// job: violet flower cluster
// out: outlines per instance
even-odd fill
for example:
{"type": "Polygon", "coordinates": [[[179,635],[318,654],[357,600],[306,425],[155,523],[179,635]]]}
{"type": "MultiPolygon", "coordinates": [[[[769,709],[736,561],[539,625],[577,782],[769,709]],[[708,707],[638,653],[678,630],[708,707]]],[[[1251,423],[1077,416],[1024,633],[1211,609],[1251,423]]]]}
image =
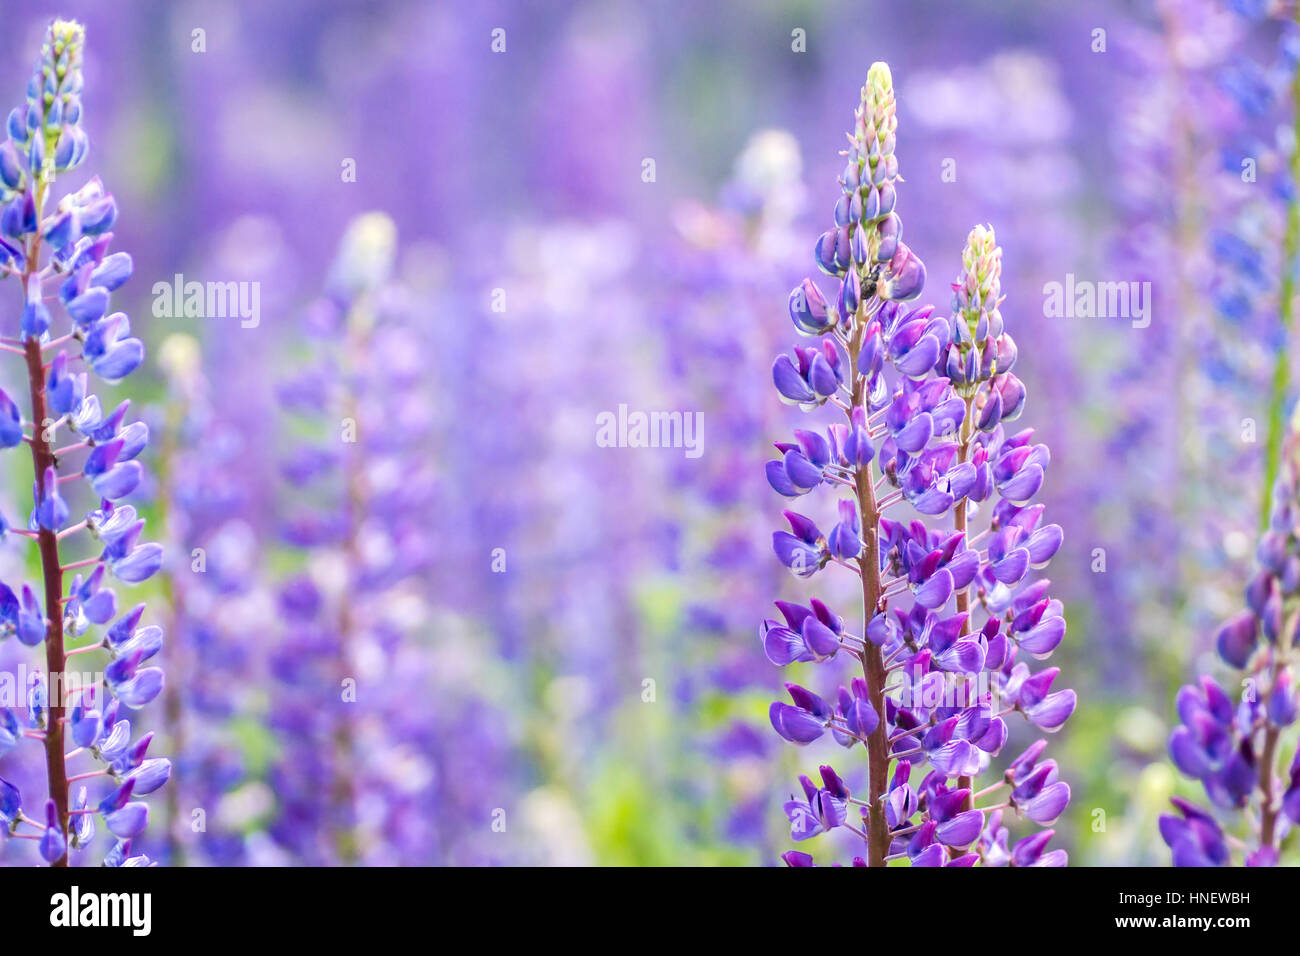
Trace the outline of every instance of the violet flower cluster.
{"type": "MultiPolygon", "coordinates": [[[[1232,325],[1232,334],[1215,337],[1218,341],[1268,344],[1272,357],[1271,389],[1258,380],[1249,407],[1259,407],[1267,391],[1268,437],[1263,471],[1272,493],[1263,500],[1266,522],[1255,555],[1260,568],[1245,591],[1247,608],[1217,630],[1217,656],[1241,672],[1239,702],[1209,674],[1177,692],[1179,723],[1168,744],[1177,769],[1202,783],[1212,811],[1178,797],[1172,798],[1179,814],[1161,816],[1158,827],[1178,866],[1226,866],[1238,858],[1247,865],[1276,865],[1291,826],[1300,818],[1300,765],[1293,760],[1289,776],[1281,772],[1297,707],[1294,687],[1295,597],[1298,582],[1294,514],[1298,500],[1296,419],[1286,431],[1283,412],[1289,393],[1291,355],[1286,345],[1294,321],[1294,262],[1300,241],[1300,216],[1295,184],[1298,168],[1293,132],[1300,127],[1297,75],[1300,52],[1296,23],[1281,25],[1272,64],[1266,66],[1240,50],[1217,71],[1216,82],[1233,107],[1221,136],[1223,166],[1231,185],[1240,174],[1245,183],[1226,198],[1209,243],[1217,267],[1212,297],[1221,320],[1232,325]]],[[[1281,14],[1290,19],[1296,11],[1239,3],[1236,11],[1253,21],[1281,14]]],[[[1215,401],[1231,397],[1222,374],[1216,379],[1215,401]]],[[[1236,46],[1247,49],[1249,33],[1236,46]]]]}
{"type": "MultiPolygon", "coordinates": [[[[1102,455],[1125,454],[1138,444],[1155,452],[1094,483],[1095,522],[1108,552],[1122,553],[1123,573],[1090,574],[1096,604],[1121,608],[1108,626],[1140,659],[1134,675],[1149,675],[1142,693],[1159,699],[1181,682],[1185,659],[1203,650],[1198,641],[1235,601],[1236,585],[1249,570],[1249,525],[1262,519],[1272,476],[1285,420],[1293,282],[1282,263],[1294,258],[1300,234],[1289,142],[1293,137],[1297,56],[1294,24],[1278,29],[1269,61],[1260,62],[1252,52],[1260,33],[1218,0],[1165,0],[1154,7],[1159,22],[1125,31],[1120,50],[1128,93],[1116,115],[1116,153],[1122,166],[1114,192],[1122,222],[1111,267],[1117,275],[1150,284],[1152,325],[1133,331],[1112,354],[1102,356],[1106,393],[1117,408],[1102,455]],[[1170,401],[1151,401],[1152,381],[1170,401]],[[1134,537],[1128,531],[1137,521],[1150,532],[1134,537]],[[1160,315],[1178,315],[1178,322],[1160,322],[1160,315]]],[[[1255,5],[1249,17],[1264,16],[1264,5],[1255,5]]]]}
{"type": "MultiPolygon", "coordinates": [[[[1073,583],[1092,591],[1088,616],[1105,625],[1089,629],[1092,650],[1103,644],[1113,652],[1089,655],[1100,681],[1094,706],[1113,707],[1118,720],[1111,761],[1098,762],[1087,787],[1110,788],[1117,766],[1137,776],[1151,770],[1150,782],[1169,780],[1165,739],[1153,701],[1169,701],[1186,680],[1186,661],[1207,653],[1215,625],[1238,605],[1240,584],[1251,572],[1251,544],[1270,485],[1261,448],[1272,443],[1275,356],[1285,355],[1278,292],[1290,190],[1285,169],[1287,31],[1281,31],[1273,65],[1260,69],[1243,54],[1259,46],[1240,17],[1219,0],[1160,0],[1114,37],[1118,105],[1109,123],[1118,173],[1110,178],[1116,228],[1107,260],[1107,276],[1144,287],[1150,324],[1106,321],[1107,333],[1090,337],[1083,363],[1108,412],[1096,418],[1069,416],[1076,432],[1097,425],[1094,458],[1125,461],[1124,468],[1071,469],[1072,481],[1087,491],[1081,501],[1096,563],[1073,583]]],[[[1124,810],[1108,809],[1112,839],[1097,841],[1091,862],[1152,864],[1168,859],[1153,822],[1165,797],[1161,785],[1122,788],[1106,801],[1124,810]]]]}
{"type": "Polygon", "coordinates": [[[1241,422],[1264,386],[1224,372],[1256,363],[1263,336],[1222,333],[1215,311],[1214,279],[1224,256],[1212,254],[1205,235],[1229,221],[1241,190],[1257,190],[1223,174],[1219,147],[1234,110],[1210,74],[1227,58],[1236,20],[1214,0],[1167,0],[1154,6],[1155,23],[1135,23],[1120,36],[1117,52],[1123,73],[1122,108],[1115,112],[1113,151],[1122,167],[1111,195],[1122,226],[1116,234],[1109,265],[1113,275],[1148,287],[1151,322],[1147,328],[1117,328],[1116,344],[1108,354],[1104,336],[1096,345],[1098,382],[1117,411],[1105,421],[1097,454],[1110,458],[1139,446],[1153,450],[1112,474],[1093,468],[1090,513],[1098,545],[1123,563],[1087,577],[1095,606],[1119,608],[1103,629],[1124,653],[1111,656],[1139,664],[1116,685],[1159,699],[1181,679],[1182,664],[1193,650],[1204,606],[1230,601],[1239,554],[1234,533],[1249,521],[1254,455],[1241,439],[1241,422]],[[1133,685],[1158,674],[1161,686],[1133,685]],[[1153,401],[1152,382],[1167,400],[1153,401]],[[1150,533],[1131,535],[1136,523],[1150,533]],[[1158,320],[1165,315],[1178,315],[1178,322],[1158,320]],[[1232,462],[1219,469],[1209,462],[1232,462]],[[1158,632],[1158,642],[1142,639],[1158,632]]]}
{"type": "MultiPolygon", "coordinates": [[[[1285,404],[1291,396],[1291,345],[1294,340],[1296,278],[1294,266],[1300,247],[1300,151],[1295,141],[1300,129],[1300,8],[1273,7],[1271,14],[1283,19],[1270,62],[1266,65],[1240,54],[1232,68],[1224,71],[1219,81],[1236,105],[1241,121],[1232,132],[1233,142],[1224,148],[1223,164],[1231,179],[1246,178],[1244,197],[1226,220],[1229,228],[1216,228],[1211,235],[1212,252],[1221,269],[1214,294],[1218,311],[1233,327],[1221,342],[1260,342],[1270,354],[1267,441],[1263,473],[1263,487],[1269,488],[1278,472],[1285,427],[1285,404]],[[1252,168],[1254,175],[1246,175],[1242,167],[1252,168]]],[[[1246,4],[1237,7],[1252,19],[1265,19],[1265,11],[1246,4]]],[[[1268,500],[1260,500],[1261,520],[1267,520],[1268,500]]]]}
{"type": "MultiPolygon", "coordinates": [[[[811,411],[828,404],[840,408],[847,420],[823,431],[797,430],[766,468],[771,487],[793,500],[824,486],[845,493],[828,533],[804,513],[785,511],[791,530],[775,533],[774,548],[783,565],[802,578],[835,564],[860,577],[864,608],[861,634],[823,602],[777,602],[781,617],[762,626],[763,648],[774,665],[828,661],[843,653],[859,660],[863,672],[827,698],[798,684],[786,684],[791,702],[773,702],[769,717],[779,736],[802,746],[829,734],[846,749],[865,745],[868,772],[865,792],[853,793],[833,767],[821,766],[819,781],[801,777],[803,794],[784,805],[796,841],[844,827],[865,844],[854,865],[882,866],[905,858],[915,865],[1064,865],[1066,851],[1046,849],[1054,832],[1044,828],[1009,846],[1009,812],[1049,828],[1068,805],[1070,791],[1040,738],[1006,766],[1000,780],[978,790],[975,783],[1009,741],[1008,716],[1018,712],[1040,731],[1055,732],[1077,704],[1073,690],[1053,690],[1057,668],[1031,669],[1028,661],[1048,658],[1065,636],[1063,609],[1031,571],[1045,566],[1062,544],[1062,529],[1043,521],[1043,506],[1033,504],[1051,455],[1030,430],[1008,431],[1025,407],[1025,387],[1013,373],[1018,351],[1000,315],[1001,251],[991,230],[978,225],[969,235],[949,317],[904,305],[922,294],[926,268],[904,242],[898,213],[895,99],[889,67],[878,61],[869,70],[846,156],[834,226],[816,242],[816,263],[840,284],[830,301],[807,279],[790,296],[789,313],[799,331],[820,341],[776,359],[773,380],[783,399],[811,411]],[[988,524],[976,534],[968,522],[984,513],[988,524]]],[[[794,850],[783,855],[790,866],[813,865],[810,854],[794,850]]]]}
{"type": "Polygon", "coordinates": [[[139,798],[160,788],[170,776],[169,760],[148,755],[152,734],[137,734],[129,714],[151,702],[163,687],[163,671],[150,663],[162,646],[162,629],[143,623],[144,604],[121,611],[109,579],[131,586],[148,579],[161,566],[162,547],[141,541],[144,524],[131,505],[121,503],[141,482],[143,471],[137,460],[150,438],[146,424],[128,420],[129,399],[107,413],[89,387],[89,371],[110,384],[128,377],[143,361],[144,345],[131,335],[127,315],[110,311],[110,295],[132,275],[132,260],[126,252],[108,253],[118,206],[97,178],[52,204],[51,190],[58,176],[82,164],[89,141],[81,125],[84,30],[78,23],[58,20],[50,26],[22,105],[9,114],[0,155],[0,273],[20,284],[23,304],[19,326],[0,342],[0,352],[21,358],[27,379],[28,407],[0,390],[0,448],[29,447],[33,466],[33,507],[24,525],[14,528],[0,518],[0,534],[38,549],[42,581],[0,583],[0,637],[44,650],[44,671],[28,687],[27,708],[0,710],[0,757],[32,739],[44,748],[48,794],[43,804],[0,779],[0,832],[36,842],[41,859],[65,867],[72,851],[86,849],[96,835],[96,815],[116,841],[105,856],[106,865],[147,865],[147,858],[131,855],[131,842],[147,825],[148,805],[139,798]],[[68,668],[69,657],[105,651],[109,662],[89,682],[68,668]],[[85,486],[96,506],[77,522],[72,519],[71,491],[85,486]],[[70,322],[67,331],[55,331],[49,302],[56,299],[70,322]],[[97,552],[83,559],[67,561],[73,542],[97,552]]]}
{"type": "Polygon", "coordinates": [[[1297,719],[1296,657],[1297,628],[1300,624],[1300,416],[1294,416],[1273,490],[1269,525],[1260,537],[1256,555],[1260,568],[1245,590],[1246,608],[1223,625],[1215,637],[1219,657],[1241,675],[1227,686],[1242,686],[1241,700],[1235,702],[1227,689],[1207,674],[1197,684],[1184,686],[1176,696],[1180,723],[1168,741],[1172,760],[1182,773],[1201,782],[1209,801],[1222,815],[1248,821],[1249,838],[1230,837],[1215,814],[1179,797],[1172,798],[1180,815],[1162,815],[1158,826],[1177,866],[1218,866],[1230,864],[1235,850],[1247,865],[1274,866],[1291,827],[1300,822],[1300,750],[1286,736],[1297,719]],[[1287,773],[1280,772],[1288,748],[1295,751],[1287,773]]]}
{"type": "Polygon", "coordinates": [[[765,600],[786,577],[756,533],[770,491],[749,479],[755,442],[787,425],[794,412],[772,401],[766,382],[731,370],[763,363],[784,344],[784,330],[757,326],[744,335],[718,335],[719,327],[737,312],[757,313],[774,293],[805,270],[803,245],[793,225],[804,195],[798,144],[789,132],[767,128],[750,137],[716,203],[681,203],[674,211],[675,235],[660,247],[671,293],[657,315],[667,380],[676,391],[671,407],[700,408],[709,427],[708,453],[695,460],[683,458],[673,464],[670,479],[685,506],[672,515],[674,554],[683,600],[680,625],[672,629],[672,657],[686,666],[671,695],[682,725],[705,728],[708,737],[677,735],[683,753],[672,791],[690,804],[693,821],[717,807],[719,818],[704,825],[752,860],[770,859],[775,837],[768,812],[781,784],[769,766],[776,746],[752,706],[752,695],[770,696],[774,689],[773,671],[742,638],[750,632],[753,607],[765,600]]]}
{"type": "Polygon", "coordinates": [[[248,443],[237,427],[216,413],[199,341],[185,333],[172,333],[159,344],[156,363],[166,378],[165,402],[149,410],[157,442],[155,502],[168,558],[159,577],[165,603],[159,610],[172,637],[164,651],[169,679],[160,701],[175,769],[164,799],[164,863],[173,866],[203,862],[235,866],[252,860],[244,833],[269,793],[255,778],[233,725],[240,718],[259,714],[260,655],[257,641],[271,612],[269,589],[261,582],[259,537],[245,517],[250,513],[248,463],[241,459],[248,443]],[[203,826],[194,826],[193,808],[205,808],[203,826]],[[226,800],[236,790],[245,798],[226,800]]]}
{"type": "Polygon", "coordinates": [[[304,560],[279,589],[279,604],[286,631],[270,662],[278,687],[269,718],[285,747],[270,776],[279,801],[270,832],[277,843],[305,862],[392,864],[425,861],[439,823],[430,811],[434,784],[442,783],[423,748],[410,745],[436,727],[428,712],[427,655],[417,639],[429,614],[428,575],[434,552],[431,531],[436,485],[431,456],[426,454],[433,417],[422,344],[405,290],[392,279],[396,250],[396,226],[388,216],[374,212],[354,219],[345,235],[325,293],[308,312],[318,360],[280,388],[280,403],[298,420],[300,437],[281,461],[281,472],[293,495],[281,534],[304,560]]]}

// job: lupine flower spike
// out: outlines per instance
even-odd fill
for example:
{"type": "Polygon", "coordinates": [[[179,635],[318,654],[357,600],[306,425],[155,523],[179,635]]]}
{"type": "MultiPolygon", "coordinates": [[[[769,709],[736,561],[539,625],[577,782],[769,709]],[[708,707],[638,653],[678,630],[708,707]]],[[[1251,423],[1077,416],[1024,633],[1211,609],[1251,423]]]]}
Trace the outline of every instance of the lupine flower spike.
{"type": "MultiPolygon", "coordinates": [[[[1058,731],[1075,708],[1074,691],[1052,689],[1057,668],[1031,670],[1028,661],[1048,658],[1065,636],[1064,609],[1032,571],[1046,566],[1062,543],[1062,531],[1033,503],[1051,456],[1030,430],[1008,431],[1025,407],[1025,388],[1013,372],[1018,352],[1001,316],[1001,251],[989,227],[970,231],[948,317],[904,304],[921,295],[926,268],[902,240],[894,94],[888,65],[874,63],[862,92],[831,227],[815,244],[816,264],[839,285],[828,297],[809,279],[792,292],[788,310],[797,329],[819,343],[778,359],[772,373],[780,396],[810,411],[829,404],[841,409],[845,420],[822,431],[797,430],[766,469],[772,488],[792,500],[824,487],[843,494],[829,533],[802,513],[785,511],[790,529],[774,535],[776,555],[795,575],[809,577],[834,564],[861,578],[864,611],[860,633],[818,598],[805,605],[777,601],[780,618],[764,622],[763,649],[774,664],[829,661],[842,654],[858,659],[863,673],[827,696],[787,683],[790,701],[771,704],[770,719],[779,736],[802,746],[829,734],[844,748],[866,748],[867,788],[855,794],[833,767],[823,766],[784,807],[796,841],[842,827],[861,838],[864,854],[854,864],[878,866],[906,858],[913,865],[1065,865],[1065,851],[1046,849],[1053,831],[1039,829],[1008,847],[1012,818],[1049,828],[1068,805],[1070,790],[1038,739],[982,789],[977,782],[1008,742],[1007,718],[1016,713],[1042,732],[1058,731]]],[[[783,856],[792,867],[814,864],[808,853],[791,851],[783,856]]]]}
{"type": "Polygon", "coordinates": [[[395,223],[383,213],[367,213],[353,220],[344,236],[325,295],[309,310],[308,323],[323,362],[281,386],[280,401],[296,417],[324,425],[280,464],[295,501],[282,533],[306,560],[303,570],[284,582],[278,595],[286,631],[270,662],[281,689],[269,713],[271,724],[293,739],[271,772],[281,802],[271,836],[299,858],[345,864],[419,860],[429,836],[416,836],[428,814],[433,774],[416,773],[399,783],[391,768],[420,764],[393,728],[432,724],[410,701],[428,698],[427,659],[411,635],[410,610],[425,607],[432,544],[429,532],[434,482],[429,455],[410,453],[428,439],[433,406],[418,324],[405,288],[394,277],[397,235],[395,223]],[[410,679],[419,693],[354,692],[367,675],[367,661],[404,687],[410,679]]]}
{"type": "Polygon", "coordinates": [[[165,865],[243,865],[250,862],[244,824],[237,814],[211,814],[200,833],[193,832],[188,806],[216,807],[228,793],[247,783],[247,766],[231,725],[231,715],[258,713],[253,701],[256,635],[262,633],[270,596],[258,571],[259,538],[246,519],[252,487],[245,452],[247,441],[237,425],[216,414],[199,341],[184,333],[172,333],[158,344],[156,363],[166,380],[165,400],[150,410],[156,433],[154,502],[168,558],[158,576],[164,602],[155,608],[172,637],[164,651],[168,682],[161,700],[167,726],[167,747],[176,757],[176,768],[163,799],[156,839],[165,840],[165,865]]]}
{"type": "Polygon", "coordinates": [[[1159,828],[1177,866],[1222,866],[1233,862],[1235,852],[1247,866],[1277,865],[1281,848],[1294,824],[1300,823],[1300,751],[1291,737],[1292,758],[1286,771],[1285,737],[1297,718],[1296,657],[1300,619],[1300,416],[1293,416],[1273,489],[1269,524],[1259,540],[1256,556],[1260,569],[1245,590],[1246,609],[1222,625],[1216,637],[1219,658],[1240,672],[1241,697],[1235,703],[1226,688],[1208,675],[1178,691],[1177,706],[1180,723],[1168,741],[1172,760],[1182,773],[1200,781],[1219,816],[1178,797],[1172,801],[1180,813],[1160,816],[1159,828]],[[1236,840],[1221,823],[1249,821],[1248,837],[1236,840]]]}
{"type": "Polygon", "coordinates": [[[11,832],[37,841],[40,856],[51,865],[66,866],[71,851],[85,849],[95,835],[94,816],[120,841],[107,855],[110,863],[148,864],[147,858],[129,856],[129,840],[144,830],[149,808],[139,798],[163,786],[171,770],[167,759],[147,756],[151,735],[134,736],[125,712],[146,706],[162,690],[163,672],[150,662],[163,643],[160,629],[142,624],[144,604],[121,613],[109,578],[130,586],[148,579],[161,565],[161,547],[141,540],[144,524],[130,504],[120,504],[142,481],[139,457],[149,439],[145,424],[127,421],[129,401],[107,414],[89,387],[89,372],[110,383],[126,378],[144,359],[144,345],[131,335],[127,315],[110,311],[110,296],[132,274],[131,256],[108,252],[118,206],[97,178],[54,202],[51,195],[58,176],[82,164],[89,142],[81,123],[83,27],[60,19],[50,26],[22,105],[7,115],[7,139],[0,148],[0,276],[18,280],[20,320],[0,343],[0,351],[22,359],[31,403],[24,418],[15,399],[0,391],[0,447],[30,446],[33,472],[32,511],[24,526],[14,529],[0,519],[0,536],[38,549],[42,581],[0,586],[0,639],[13,636],[27,646],[44,646],[44,676],[29,698],[24,722],[9,709],[0,709],[0,754],[24,738],[43,741],[49,795],[31,817],[22,811],[22,795],[10,784],[3,785],[0,808],[11,832]],[[84,684],[67,668],[67,658],[90,650],[107,652],[103,683],[84,684]],[[70,783],[85,778],[110,788],[96,799],[79,787],[77,807],[70,807],[70,783]],[[57,330],[46,299],[57,299],[67,317],[66,330],[57,330]],[[72,511],[83,497],[93,509],[78,521],[72,511]],[[69,774],[72,762],[88,759],[95,769],[69,774]],[[99,637],[68,649],[98,626],[99,637]],[[70,548],[90,556],[64,563],[70,548]]]}

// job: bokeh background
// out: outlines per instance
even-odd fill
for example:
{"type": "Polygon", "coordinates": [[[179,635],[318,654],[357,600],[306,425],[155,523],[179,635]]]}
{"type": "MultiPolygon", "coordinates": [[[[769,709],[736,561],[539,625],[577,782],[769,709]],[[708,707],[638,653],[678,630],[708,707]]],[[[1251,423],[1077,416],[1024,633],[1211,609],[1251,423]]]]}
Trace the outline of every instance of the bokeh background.
{"type": "MultiPolygon", "coordinates": [[[[1276,246],[1290,192],[1277,178],[1287,139],[1285,32],[1261,5],[1202,2],[622,2],[52,3],[4,0],[0,90],[17,104],[48,19],[68,15],[87,23],[85,112],[93,170],[118,197],[117,247],[133,254],[136,276],[116,296],[151,351],[146,370],[122,388],[173,441],[150,448],[151,480],[134,497],[173,549],[167,572],[141,590],[168,631],[168,690],[148,718],[176,772],[155,803],[146,849],[161,862],[224,865],[362,863],[773,864],[790,843],[780,804],[820,758],[781,744],[766,722],[783,677],[764,660],[755,631],[774,599],[810,593],[777,565],[768,545],[783,505],[762,478],[770,446],[796,419],[770,389],[771,358],[796,342],[784,306],[830,219],[843,140],[870,62],[887,59],[896,81],[906,237],[930,270],[925,299],[946,310],[968,229],[991,222],[1004,250],[1005,315],[1031,399],[1024,419],[1053,450],[1044,499],[1067,539],[1050,572],[1070,625],[1056,662],[1081,704],[1053,746],[1075,794],[1057,836],[1075,864],[1167,864],[1154,821],[1172,792],[1195,793],[1164,756],[1177,688],[1210,663],[1214,625],[1240,604],[1264,496],[1263,458],[1278,345],[1276,246]],[[322,336],[312,319],[350,222],[371,210],[396,222],[391,331],[360,344],[322,336]],[[331,428],[323,390],[350,352],[371,374],[374,452],[360,545],[341,557],[330,524],[331,428]],[[704,413],[703,454],[597,446],[595,417],[619,407],[704,413]],[[155,316],[153,284],[185,279],[260,283],[261,321],[155,316]],[[1046,315],[1044,284],[1077,280],[1151,282],[1151,322],[1046,315]],[[319,603],[354,606],[346,653],[335,620],[314,619],[319,603]],[[340,711],[333,664],[344,653],[359,699],[340,711]],[[342,818],[332,788],[343,778],[353,787],[342,818]],[[1243,156],[1258,159],[1258,182],[1241,182],[1243,156]],[[202,577],[189,568],[194,547],[209,554],[202,577]]],[[[25,484],[16,463],[3,508],[16,514],[25,484]]],[[[22,575],[23,550],[5,547],[0,576],[22,575]]],[[[42,781],[13,755],[0,762],[6,777],[42,781]]],[[[32,849],[9,840],[0,853],[19,864],[32,849]]],[[[6,667],[24,649],[0,645],[6,667]]]]}

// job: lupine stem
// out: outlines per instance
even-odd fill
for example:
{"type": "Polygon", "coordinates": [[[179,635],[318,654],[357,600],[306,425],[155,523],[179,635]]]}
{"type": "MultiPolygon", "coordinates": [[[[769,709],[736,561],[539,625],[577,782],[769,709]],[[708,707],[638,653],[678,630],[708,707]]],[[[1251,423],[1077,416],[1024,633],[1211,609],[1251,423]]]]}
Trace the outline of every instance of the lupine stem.
{"type": "MultiPolygon", "coordinates": [[[[64,739],[63,674],[67,663],[64,650],[62,601],[63,595],[62,571],[56,531],[40,526],[38,533],[44,588],[45,612],[48,622],[46,642],[46,681],[51,691],[48,702],[48,725],[44,740],[49,798],[54,801],[65,842],[69,827],[68,796],[69,790],[64,756],[64,739]]],[[[30,445],[39,500],[45,493],[45,474],[48,467],[57,467],[57,461],[44,431],[44,424],[48,418],[42,350],[38,338],[27,336],[24,342],[24,355],[27,368],[33,429],[30,445]]],[[[25,271],[22,277],[24,300],[38,263],[42,238],[38,230],[28,244],[25,271]]],[[[42,212],[48,183],[43,176],[36,188],[34,196],[38,221],[42,212]]],[[[68,865],[67,850],[52,866],[64,867],[68,865]]]]}
{"type": "MultiPolygon", "coordinates": [[[[49,796],[55,803],[65,840],[68,832],[68,783],[64,758],[64,736],[63,675],[66,664],[63,629],[63,578],[56,532],[41,526],[38,538],[44,583],[45,611],[48,622],[46,650],[47,686],[51,687],[48,704],[49,717],[45,743],[49,796]]],[[[30,337],[26,344],[26,357],[33,416],[36,423],[45,422],[47,415],[45,383],[39,341],[30,337]]],[[[31,443],[32,457],[40,495],[45,495],[44,478],[47,468],[56,466],[55,457],[42,429],[37,427],[31,443]]],[[[62,867],[68,866],[67,851],[51,865],[62,867]]],[[[36,242],[27,262],[35,262],[36,242]]]]}
{"type": "MultiPolygon", "coordinates": [[[[355,625],[351,608],[351,600],[357,569],[361,562],[359,539],[358,516],[364,513],[365,495],[360,454],[346,454],[344,463],[347,524],[343,545],[349,581],[339,612],[339,649],[338,658],[341,675],[340,683],[351,676],[350,643],[355,625]]],[[[336,764],[333,791],[336,808],[343,818],[337,830],[337,848],[340,860],[345,866],[357,862],[359,848],[354,819],[356,794],[353,781],[355,744],[351,720],[344,716],[336,722],[334,734],[336,764]]],[[[359,440],[361,434],[355,395],[348,389],[343,415],[354,423],[355,437],[359,440]]],[[[354,332],[349,338],[346,356],[364,355],[367,344],[363,335],[354,332]]]]}
{"type": "MultiPolygon", "coordinates": [[[[1267,720],[1264,732],[1264,745],[1259,768],[1259,787],[1261,795],[1261,815],[1260,848],[1274,848],[1278,809],[1274,788],[1274,767],[1281,728],[1267,720]]],[[[1300,621],[1300,613],[1292,615],[1272,651],[1273,658],[1270,674],[1270,690],[1276,685],[1284,669],[1287,635],[1294,634],[1295,628],[1300,621]]]]}
{"type": "MultiPolygon", "coordinates": [[[[1260,762],[1259,773],[1259,785],[1261,793],[1261,847],[1273,847],[1277,817],[1277,807],[1274,792],[1274,766],[1280,729],[1270,724],[1265,731],[1265,744],[1260,762]]],[[[1281,669],[1275,663],[1273,672],[1275,677],[1281,669]]]]}
{"type": "MultiPolygon", "coordinates": [[[[889,775],[889,748],[886,723],[883,717],[867,741],[869,813],[868,865],[886,867],[890,838],[883,798],[889,775]]],[[[856,477],[857,503],[866,548],[858,560],[862,582],[864,628],[879,609],[881,594],[878,530],[879,517],[870,465],[859,469],[856,477]]],[[[884,691],[887,677],[880,647],[867,641],[861,656],[864,674],[868,685],[870,702],[877,714],[885,714],[884,691]]],[[[867,378],[858,371],[858,361],[867,322],[858,320],[848,351],[852,376],[853,406],[865,406],[867,378]]],[[[859,303],[859,320],[865,309],[859,303]]]]}

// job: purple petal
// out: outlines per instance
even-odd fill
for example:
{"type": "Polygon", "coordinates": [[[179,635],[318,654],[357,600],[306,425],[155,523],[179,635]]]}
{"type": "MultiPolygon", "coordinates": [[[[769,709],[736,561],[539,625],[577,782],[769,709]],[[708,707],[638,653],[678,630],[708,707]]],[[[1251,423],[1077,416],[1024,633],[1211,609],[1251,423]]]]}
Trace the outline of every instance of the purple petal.
{"type": "Polygon", "coordinates": [[[945,568],[940,568],[924,583],[914,589],[913,593],[916,603],[931,610],[941,607],[946,604],[953,592],[954,588],[953,575],[945,568]]]}
{"type": "Polygon", "coordinates": [[[1046,787],[1027,803],[1022,806],[1025,815],[1038,824],[1048,826],[1054,823],[1067,806],[1071,796],[1068,784],[1059,781],[1046,787]]]}
{"type": "Polygon", "coordinates": [[[1040,729],[1051,732],[1058,730],[1073,712],[1078,701],[1074,690],[1064,690],[1049,695],[1036,704],[1024,710],[1028,719],[1040,729]]]}
{"type": "Polygon", "coordinates": [[[948,846],[962,848],[969,846],[979,837],[984,825],[983,811],[971,810],[959,814],[953,818],[939,825],[935,832],[936,839],[941,843],[948,846]]]}
{"type": "Polygon", "coordinates": [[[804,711],[790,705],[775,701],[770,708],[769,714],[772,725],[779,735],[790,742],[798,744],[807,744],[821,737],[824,731],[824,727],[821,721],[804,711]]]}

